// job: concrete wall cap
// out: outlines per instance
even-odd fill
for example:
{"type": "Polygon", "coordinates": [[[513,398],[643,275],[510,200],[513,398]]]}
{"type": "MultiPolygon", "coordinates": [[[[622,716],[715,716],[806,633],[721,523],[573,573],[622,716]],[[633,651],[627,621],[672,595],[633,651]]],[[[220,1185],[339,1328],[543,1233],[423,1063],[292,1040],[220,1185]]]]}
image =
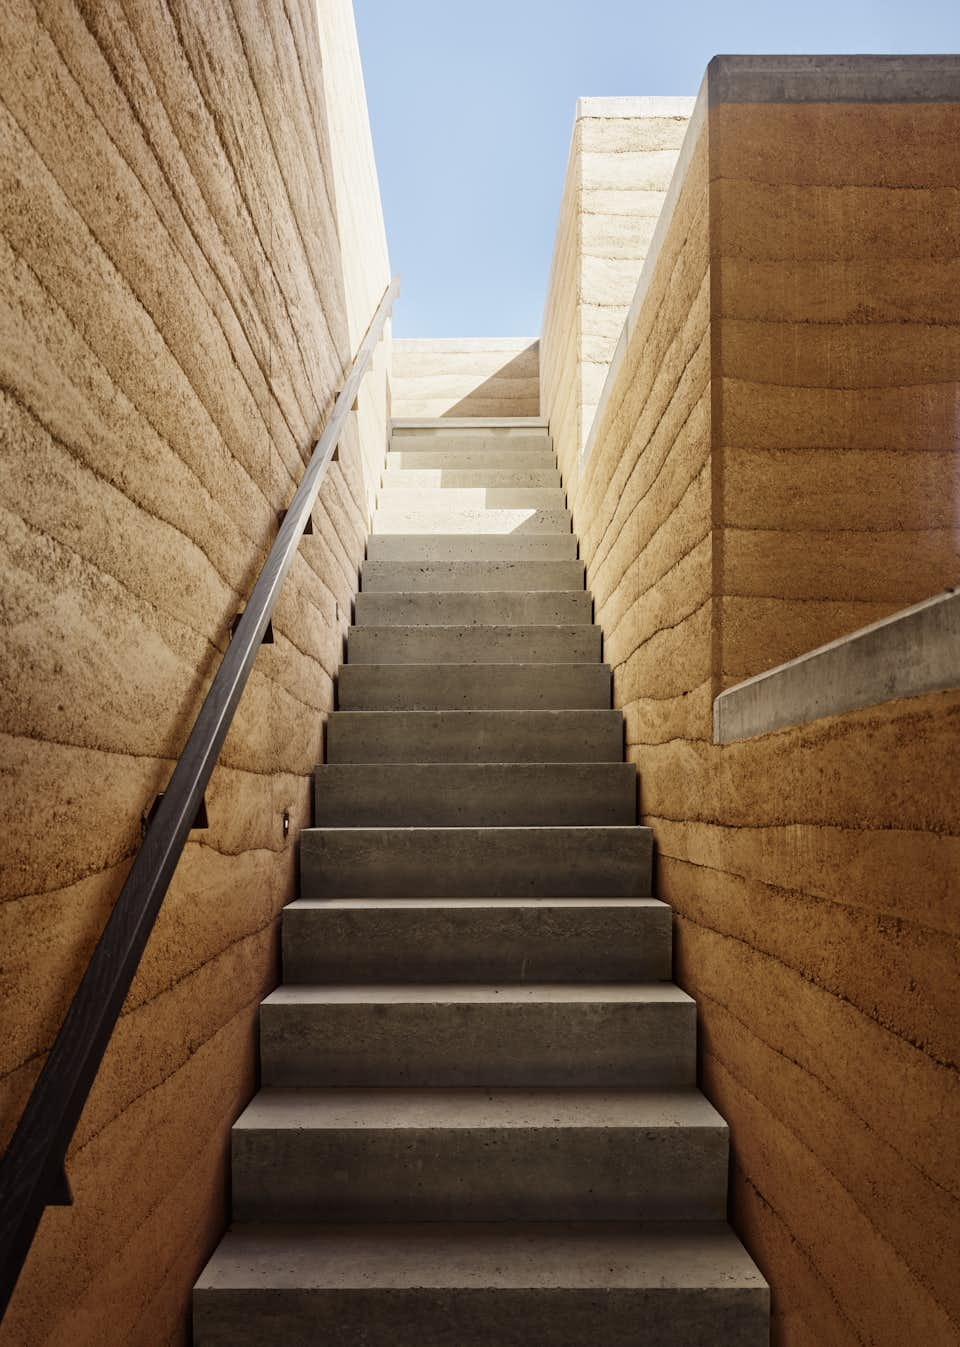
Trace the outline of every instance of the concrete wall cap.
{"type": "Polygon", "coordinates": [[[693,96],[619,96],[615,97],[578,97],[575,115],[577,119],[590,118],[686,118],[690,116],[696,100],[693,96]]]}
{"type": "Polygon", "coordinates": [[[535,337],[503,337],[501,338],[394,338],[394,346],[400,353],[420,351],[430,353],[437,352],[450,353],[465,352],[474,353],[478,352],[523,351],[539,346],[539,339],[535,337]]]}
{"type": "Polygon", "coordinates": [[[843,55],[717,55],[711,61],[706,72],[710,104],[736,102],[960,102],[960,54],[874,55],[847,54],[843,55]]]}

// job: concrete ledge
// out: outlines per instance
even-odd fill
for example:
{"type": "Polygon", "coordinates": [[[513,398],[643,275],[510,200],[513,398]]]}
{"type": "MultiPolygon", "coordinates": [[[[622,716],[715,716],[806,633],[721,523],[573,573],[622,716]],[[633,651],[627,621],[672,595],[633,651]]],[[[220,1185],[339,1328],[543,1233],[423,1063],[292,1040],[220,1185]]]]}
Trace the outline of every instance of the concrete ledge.
{"type": "Polygon", "coordinates": [[[951,589],[724,691],[714,702],[714,742],[726,744],[890,700],[960,687],[960,591],[951,589]]]}

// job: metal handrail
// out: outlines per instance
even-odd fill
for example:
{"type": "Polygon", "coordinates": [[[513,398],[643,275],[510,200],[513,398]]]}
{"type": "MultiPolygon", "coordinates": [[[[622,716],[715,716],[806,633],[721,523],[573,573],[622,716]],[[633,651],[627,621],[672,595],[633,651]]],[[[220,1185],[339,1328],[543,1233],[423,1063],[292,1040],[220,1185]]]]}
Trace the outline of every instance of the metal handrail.
{"type": "Polygon", "coordinates": [[[151,822],[0,1165],[0,1319],[5,1312],[45,1207],[72,1202],[64,1168],[66,1153],[196,815],[250,673],[284,580],[291,566],[320,489],[399,289],[396,276],[385,290],[273,544],[151,822]]]}

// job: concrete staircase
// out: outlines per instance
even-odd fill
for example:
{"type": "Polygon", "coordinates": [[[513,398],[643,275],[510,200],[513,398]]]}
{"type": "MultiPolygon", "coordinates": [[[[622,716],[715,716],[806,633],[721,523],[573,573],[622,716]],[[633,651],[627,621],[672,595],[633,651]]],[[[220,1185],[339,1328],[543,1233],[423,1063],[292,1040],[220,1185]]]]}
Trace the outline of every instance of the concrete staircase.
{"type": "Polygon", "coordinates": [[[301,834],[301,897],[283,912],[283,985],[263,1002],[260,1026],[262,1089],[233,1128],[233,1224],[195,1290],[196,1347],[616,1347],[758,1347],[768,1342],[768,1288],[725,1222],[728,1142],[726,1124],[696,1089],[696,1006],[671,980],[671,911],[651,897],[651,835],[636,823],[636,770],[624,762],[621,714],[610,709],[611,683],[547,432],[541,421],[400,423],[394,430],[323,765],[316,774],[315,827],[301,834]]]}

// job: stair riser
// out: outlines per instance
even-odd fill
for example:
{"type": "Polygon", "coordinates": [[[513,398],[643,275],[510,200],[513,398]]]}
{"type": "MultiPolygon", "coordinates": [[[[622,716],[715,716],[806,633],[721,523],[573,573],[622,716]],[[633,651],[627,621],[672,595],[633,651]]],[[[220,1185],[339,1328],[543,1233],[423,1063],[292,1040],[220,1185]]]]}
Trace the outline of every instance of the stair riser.
{"type": "MultiPolygon", "coordinates": [[[[608,665],[592,664],[547,666],[518,664],[511,666],[484,666],[342,665],[338,678],[338,704],[342,711],[516,710],[519,714],[535,710],[605,710],[611,705],[611,671],[608,665]]],[[[614,760],[623,759],[622,730],[617,730],[614,760]]],[[[538,759],[534,750],[533,760],[582,760],[572,757],[557,759],[553,748],[538,759]]],[[[335,715],[329,725],[331,731],[338,722],[335,715]]]]}
{"type": "Polygon", "coordinates": [[[585,590],[558,592],[474,593],[467,592],[411,593],[361,593],[356,597],[356,626],[497,625],[588,625],[592,623],[592,597],[585,590]]]}
{"type": "Polygon", "coordinates": [[[521,711],[440,711],[336,711],[327,722],[326,761],[332,764],[344,763],[515,762],[545,763],[620,762],[623,757],[623,722],[620,712],[602,710],[580,711],[533,710],[521,711]]]}
{"type": "Polygon", "coordinates": [[[500,429],[494,430],[466,429],[434,431],[430,430],[393,430],[389,446],[391,452],[417,451],[446,452],[504,453],[528,451],[554,452],[551,437],[543,429],[500,429]]]}
{"type": "Polygon", "coordinates": [[[317,768],[314,785],[314,822],[317,827],[482,826],[540,826],[605,824],[622,825],[636,823],[636,773],[632,764],[462,764],[380,764],[326,765],[317,768]]]}
{"type": "Polygon", "coordinates": [[[347,643],[347,660],[353,664],[416,664],[599,663],[601,658],[601,632],[599,627],[581,624],[572,626],[422,626],[350,627],[347,643]]]}
{"type": "Polygon", "coordinates": [[[667,1287],[659,1290],[583,1289],[483,1289],[469,1288],[412,1289],[198,1291],[195,1301],[196,1347],[302,1347],[357,1347],[492,1347],[585,1347],[735,1347],[769,1347],[769,1292],[757,1290],[710,1290],[667,1287]]]}
{"type": "Polygon", "coordinates": [[[528,506],[512,508],[476,506],[456,509],[445,506],[404,508],[393,506],[376,510],[371,529],[374,535],[466,534],[473,535],[510,535],[569,534],[571,529],[571,516],[567,510],[558,508],[539,508],[528,506]]]}
{"type": "Polygon", "coordinates": [[[362,566],[361,581],[363,594],[382,592],[452,592],[559,591],[584,592],[584,566],[581,561],[458,562],[423,564],[412,562],[384,562],[366,561],[362,566]]]}
{"type": "Polygon", "coordinates": [[[726,1128],[489,1127],[411,1128],[234,1129],[232,1146],[233,1218],[240,1221],[409,1220],[722,1220],[726,1209],[727,1137],[726,1128]]]}
{"type": "Polygon", "coordinates": [[[649,906],[559,906],[546,903],[521,907],[464,904],[433,908],[388,905],[350,908],[288,904],[282,915],[283,977],[288,984],[357,982],[569,982],[668,981],[672,973],[672,914],[667,906],[652,901],[649,906]]]}
{"type": "Polygon", "coordinates": [[[488,511],[536,510],[541,511],[561,511],[566,507],[565,494],[559,486],[493,487],[454,488],[447,485],[432,487],[393,482],[379,489],[377,497],[378,510],[386,513],[410,511],[418,513],[479,510],[488,511]]]}
{"type": "Polygon", "coordinates": [[[650,896],[652,837],[647,827],[616,829],[590,828],[524,829],[305,829],[300,836],[301,895],[305,897],[497,897],[650,896]]]}
{"type": "Polygon", "coordinates": [[[320,1086],[423,1087],[466,1086],[538,1087],[693,1086],[695,1082],[695,1006],[691,1003],[552,1002],[281,1004],[265,1001],[260,1012],[261,1071],[264,1086],[302,1087],[320,1086]]]}
{"type": "Polygon", "coordinates": [[[392,467],[389,463],[380,481],[383,491],[398,490],[416,492],[426,491],[499,490],[536,490],[559,491],[561,487],[560,472],[555,466],[532,468],[467,468],[438,466],[420,469],[392,467]]]}
{"type": "Polygon", "coordinates": [[[467,532],[449,530],[442,520],[432,533],[424,533],[419,529],[393,534],[375,534],[368,537],[367,556],[369,560],[386,563],[392,561],[423,563],[455,561],[472,561],[572,560],[577,558],[577,539],[566,527],[559,531],[538,534],[529,532],[472,536],[467,532]]]}
{"type": "Polygon", "coordinates": [[[386,471],[412,470],[499,471],[504,470],[558,472],[556,458],[552,450],[540,448],[484,451],[467,447],[459,449],[391,450],[386,457],[386,471]]]}

